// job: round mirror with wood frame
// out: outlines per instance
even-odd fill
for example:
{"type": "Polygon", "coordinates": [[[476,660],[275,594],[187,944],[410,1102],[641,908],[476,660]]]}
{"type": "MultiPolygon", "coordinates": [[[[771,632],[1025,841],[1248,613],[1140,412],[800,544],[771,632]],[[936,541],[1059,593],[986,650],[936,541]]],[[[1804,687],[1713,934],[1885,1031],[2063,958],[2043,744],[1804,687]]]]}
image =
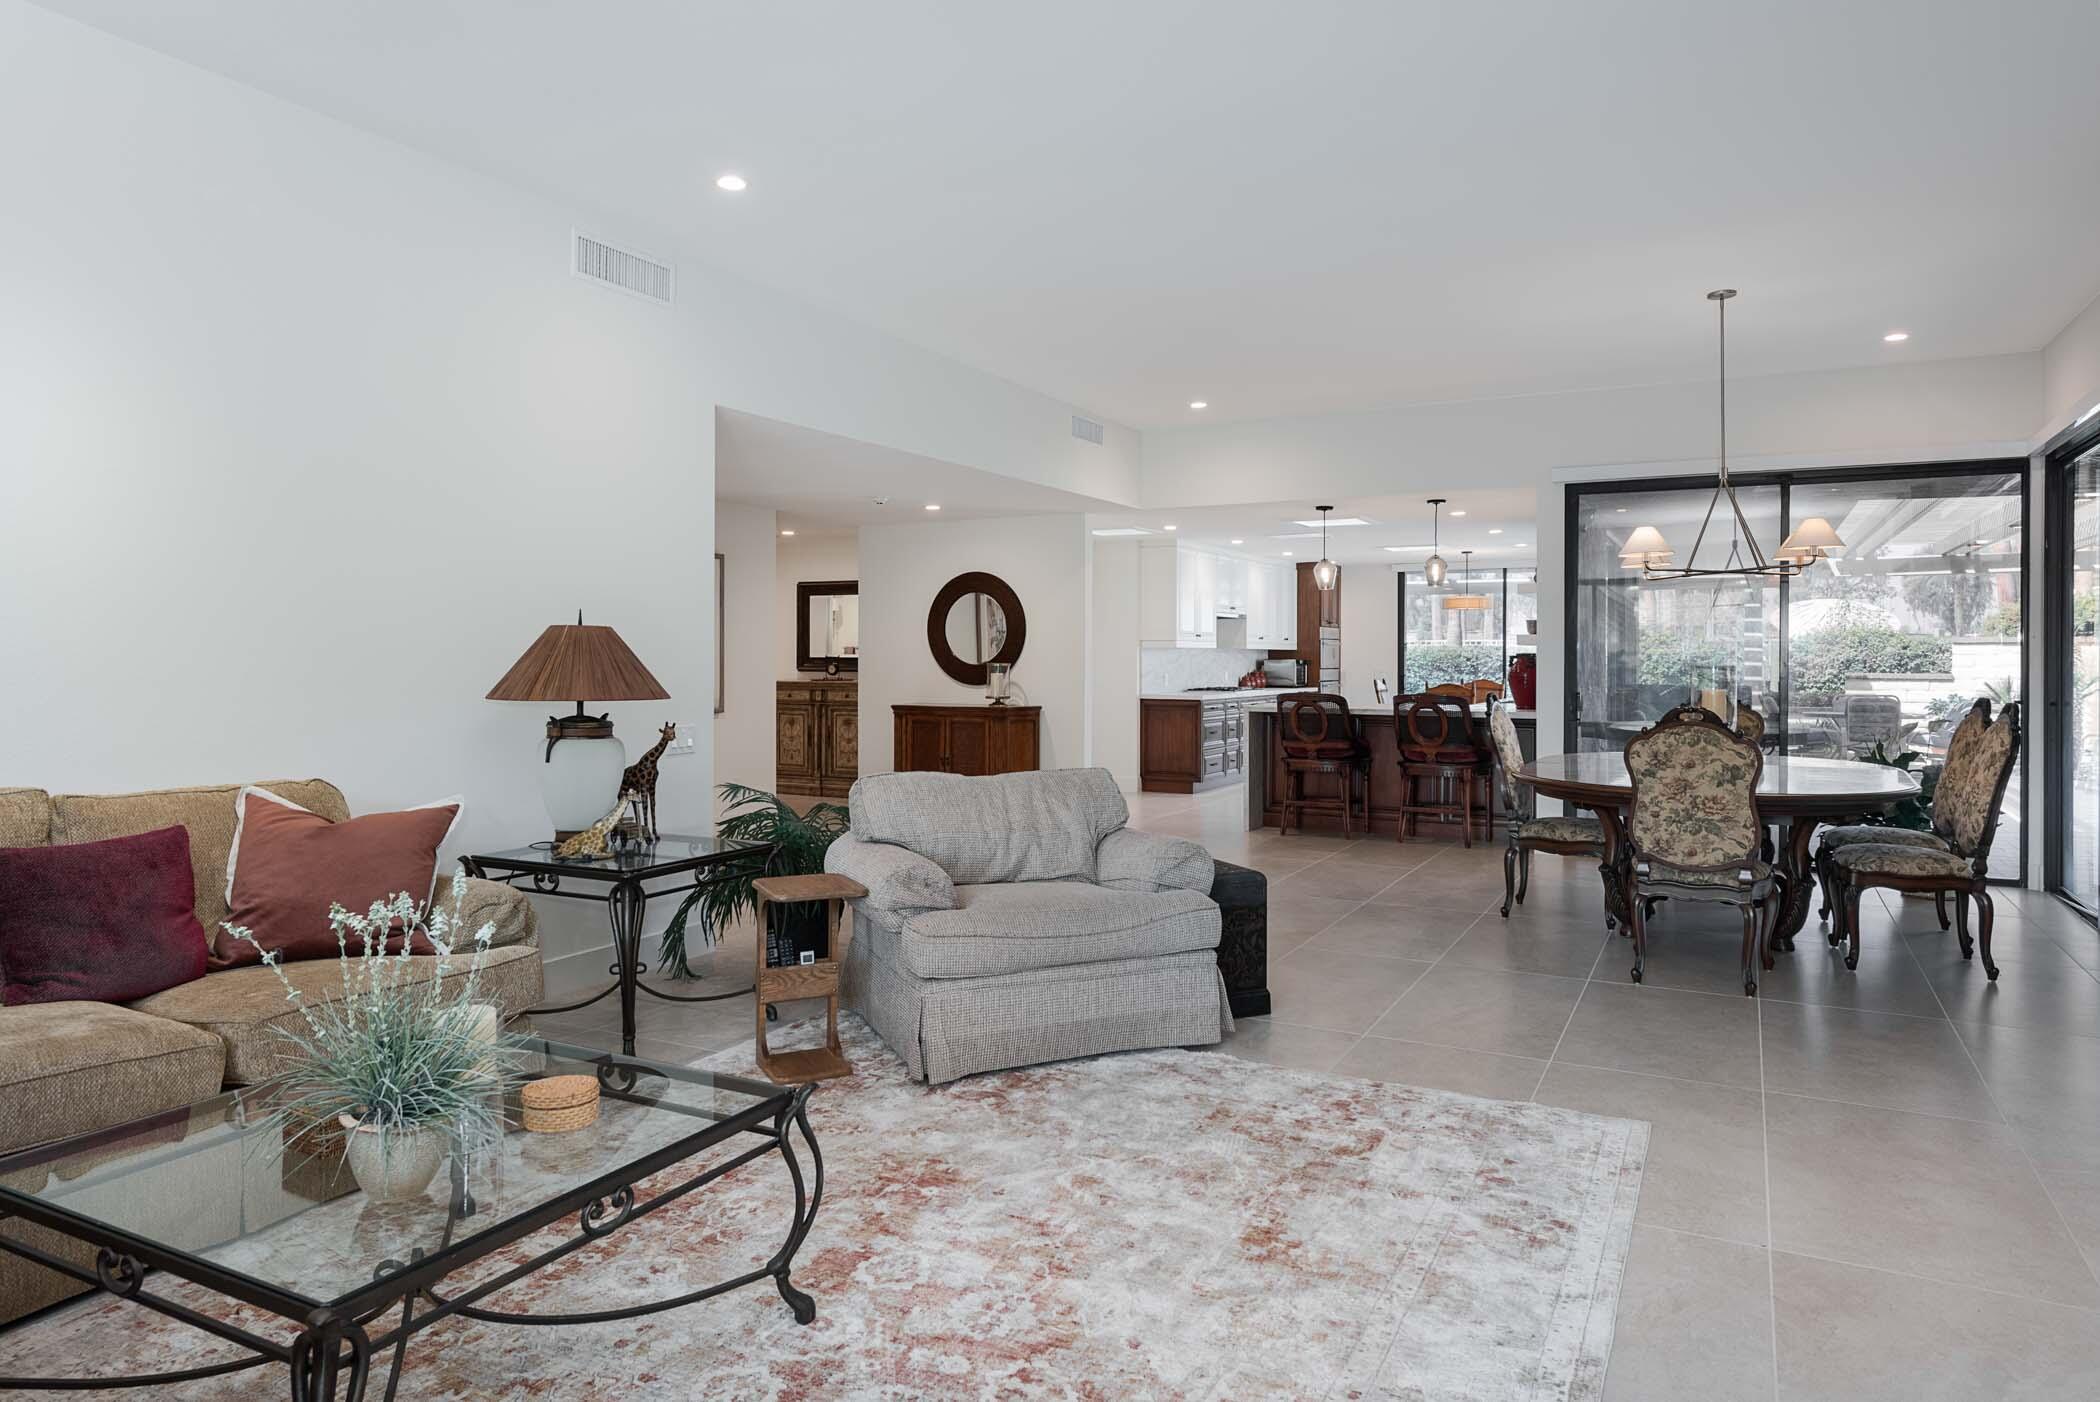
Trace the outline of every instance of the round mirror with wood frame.
{"type": "Polygon", "coordinates": [[[979,688],[987,683],[986,663],[997,662],[1012,666],[1022,654],[1026,635],[1026,615],[1015,592],[1004,580],[987,572],[968,572],[952,578],[935,596],[926,621],[929,648],[941,669],[956,682],[979,688]],[[968,647],[958,647],[955,638],[967,639],[968,647]]]}

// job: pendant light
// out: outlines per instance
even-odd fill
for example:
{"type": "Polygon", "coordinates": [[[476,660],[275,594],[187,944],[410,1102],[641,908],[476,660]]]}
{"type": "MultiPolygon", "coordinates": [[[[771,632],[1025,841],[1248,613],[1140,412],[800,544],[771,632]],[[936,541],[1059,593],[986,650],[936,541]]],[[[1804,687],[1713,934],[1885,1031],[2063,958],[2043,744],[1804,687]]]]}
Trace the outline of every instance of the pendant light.
{"type": "Polygon", "coordinates": [[[1705,294],[1717,309],[1719,350],[1719,413],[1720,445],[1717,483],[1685,566],[1677,567],[1674,552],[1656,526],[1639,526],[1620,549],[1621,567],[1641,569],[1644,580],[1662,581],[1704,577],[1734,576],[1740,579],[1781,579],[1794,577],[1843,543],[1825,517],[1809,518],[1783,540],[1773,559],[1766,559],[1743,513],[1729,475],[1726,453],[1726,302],[1738,295],[1735,289],[1718,289],[1705,294]],[[1695,564],[1707,530],[1725,495],[1730,520],[1731,548],[1724,567],[1702,569],[1695,564]]]}
{"type": "MultiPolygon", "coordinates": [[[[1484,594],[1472,592],[1460,592],[1445,594],[1441,601],[1442,608],[1448,611],[1470,612],[1487,610],[1491,605],[1491,600],[1484,594]]],[[[1470,583],[1470,549],[1462,552],[1464,558],[1458,583],[1462,588],[1470,583]]]]}
{"type": "Polygon", "coordinates": [[[1441,586],[1446,578],[1447,566],[1440,554],[1440,536],[1438,524],[1439,508],[1448,499],[1442,498],[1427,499],[1433,510],[1433,539],[1432,554],[1424,563],[1423,575],[1425,583],[1431,587],[1441,586]]]}
{"type": "Polygon", "coordinates": [[[1331,505],[1321,505],[1316,508],[1321,517],[1321,535],[1322,543],[1320,559],[1312,567],[1312,576],[1315,588],[1326,593],[1338,587],[1339,567],[1327,554],[1327,514],[1334,509],[1331,505]]]}

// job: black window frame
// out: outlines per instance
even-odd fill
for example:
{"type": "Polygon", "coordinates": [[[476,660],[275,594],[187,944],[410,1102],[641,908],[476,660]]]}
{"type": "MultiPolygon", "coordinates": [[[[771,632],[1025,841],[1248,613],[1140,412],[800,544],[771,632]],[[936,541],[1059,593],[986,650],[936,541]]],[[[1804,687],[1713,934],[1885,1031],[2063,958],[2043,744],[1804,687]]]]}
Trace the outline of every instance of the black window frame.
{"type": "Polygon", "coordinates": [[[2043,832],[2043,888],[2089,922],[2100,924],[2100,915],[2065,887],[2065,841],[2076,796],[2075,764],[2069,715],[2070,690],[2074,682],[2071,592],[2075,561],[2072,536],[2074,480],[2070,468],[2076,460],[2100,448],[2100,416],[2056,433],[2041,449],[2045,519],[2043,600],[2045,737],[2051,762],[2046,766],[2043,832]]]}
{"type": "MultiPolygon", "coordinates": [[[[2021,618],[2020,683],[2025,691],[2036,633],[2033,540],[2033,462],[2027,457],[1729,473],[1738,488],[1777,487],[1782,530],[1794,529],[1790,489],[1797,485],[2012,474],[2020,480],[2021,618]]],[[[1647,478],[1569,482],[1564,484],[1563,647],[1575,647],[1580,595],[1580,502],[1583,497],[1713,489],[1716,477],[1709,473],[1647,478]]],[[[1572,743],[1579,726],[1579,694],[1572,665],[1563,663],[1563,745],[1572,743]]],[[[1779,582],[1778,673],[1782,679],[1790,675],[1790,587],[1784,578],[1779,582]]],[[[2020,847],[2018,876],[1990,878],[1993,885],[2024,887],[2033,857],[2026,812],[2019,823],[2020,847]]],[[[1779,710],[1775,719],[1783,754],[1789,686],[1777,689],[1779,710]]],[[[2019,761],[2022,801],[2029,795],[2031,745],[2023,745],[2019,761]]],[[[2057,816],[2055,799],[2045,801],[2045,823],[2057,816]]],[[[2052,737],[2058,730],[2053,713],[2048,718],[2052,737]]],[[[2052,666],[2062,664],[2050,648],[2052,666]]],[[[2049,511],[2052,528],[2058,513],[2049,511]]],[[[2044,833],[2044,845],[2056,851],[2044,833]]]]}

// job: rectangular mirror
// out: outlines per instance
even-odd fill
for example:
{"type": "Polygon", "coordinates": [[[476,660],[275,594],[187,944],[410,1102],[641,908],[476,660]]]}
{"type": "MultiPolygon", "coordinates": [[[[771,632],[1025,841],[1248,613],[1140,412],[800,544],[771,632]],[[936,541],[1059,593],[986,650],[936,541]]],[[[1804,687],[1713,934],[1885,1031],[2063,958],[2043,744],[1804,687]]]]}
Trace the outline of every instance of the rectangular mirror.
{"type": "Polygon", "coordinates": [[[797,669],[805,671],[827,671],[835,665],[840,671],[857,671],[859,650],[857,580],[801,582],[797,584],[797,669]]]}

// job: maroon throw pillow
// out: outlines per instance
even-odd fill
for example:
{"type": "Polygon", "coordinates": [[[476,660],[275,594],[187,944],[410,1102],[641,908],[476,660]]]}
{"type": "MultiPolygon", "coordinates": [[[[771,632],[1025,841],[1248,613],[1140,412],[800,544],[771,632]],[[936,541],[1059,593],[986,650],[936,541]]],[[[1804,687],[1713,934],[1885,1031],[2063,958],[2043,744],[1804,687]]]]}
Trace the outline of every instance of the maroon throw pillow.
{"type": "Polygon", "coordinates": [[[208,944],[194,912],[194,883],[187,830],[173,826],[142,834],[80,844],[0,849],[0,1004],[12,1005],[70,1000],[128,1002],[204,976],[208,944]]]}

